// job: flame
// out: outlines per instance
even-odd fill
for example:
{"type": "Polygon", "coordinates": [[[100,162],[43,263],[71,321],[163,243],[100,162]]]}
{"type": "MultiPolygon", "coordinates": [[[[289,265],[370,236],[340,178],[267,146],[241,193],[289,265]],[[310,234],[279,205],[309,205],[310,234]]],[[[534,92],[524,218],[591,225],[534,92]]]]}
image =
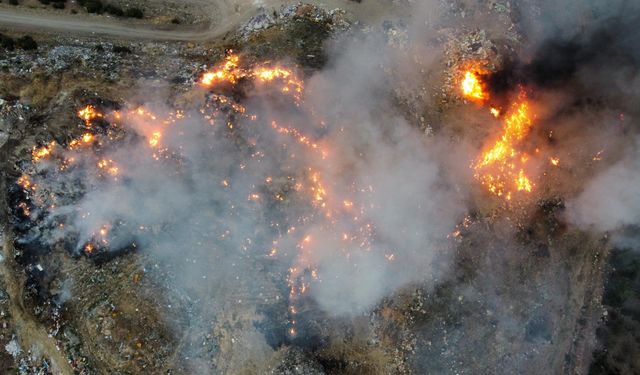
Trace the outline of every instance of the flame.
{"type": "Polygon", "coordinates": [[[498,196],[504,196],[509,200],[512,196],[512,190],[528,192],[532,191],[533,185],[525,173],[523,167],[529,159],[528,155],[520,152],[516,146],[527,136],[533,124],[530,112],[530,108],[525,96],[521,93],[520,101],[514,104],[512,110],[505,118],[501,136],[494,142],[492,146],[484,150],[473,166],[476,178],[494,194],[498,196]]]}
{"type": "Polygon", "coordinates": [[[148,142],[151,147],[155,147],[158,146],[159,143],[162,136],[162,133],[158,131],[154,131],[156,132],[153,132],[148,142]]]}
{"type": "Polygon", "coordinates": [[[31,214],[30,209],[26,202],[20,202],[18,205],[19,208],[22,209],[23,214],[25,217],[29,217],[31,214]]]}
{"type": "Polygon", "coordinates": [[[77,115],[83,120],[84,120],[87,126],[90,126],[92,121],[96,118],[102,118],[103,114],[97,111],[97,109],[92,105],[88,105],[78,111],[77,115]]]}
{"type": "Polygon", "coordinates": [[[109,174],[113,176],[117,175],[119,171],[119,169],[115,164],[113,160],[109,159],[102,159],[98,161],[97,166],[100,169],[105,171],[109,174]]]}
{"type": "Polygon", "coordinates": [[[524,170],[521,169],[518,174],[516,181],[517,190],[520,191],[532,192],[532,186],[530,181],[526,175],[524,174],[524,170]]]}
{"type": "MultiPolygon", "coordinates": [[[[240,67],[240,60],[239,56],[230,51],[222,65],[210,71],[204,73],[200,79],[200,85],[204,87],[210,87],[220,82],[224,82],[234,84],[241,78],[250,78],[263,84],[277,81],[282,83],[281,92],[292,95],[296,100],[300,100],[300,96],[303,91],[304,87],[303,81],[296,76],[293,70],[280,66],[271,67],[265,66],[260,66],[249,68],[240,67]]],[[[243,107],[239,106],[240,112],[244,112],[243,107]]]]}
{"type": "Polygon", "coordinates": [[[32,159],[35,163],[36,162],[51,155],[52,152],[56,145],[56,141],[53,141],[48,144],[39,148],[35,147],[32,150],[32,159]]]}
{"type": "Polygon", "coordinates": [[[225,81],[231,83],[236,83],[239,75],[238,69],[239,57],[231,52],[225,59],[225,61],[222,67],[213,71],[204,73],[200,81],[201,85],[206,86],[210,86],[217,82],[221,81],[225,81]]]}
{"type": "Polygon", "coordinates": [[[481,72],[480,72],[479,68],[472,68],[464,72],[464,77],[461,83],[461,89],[463,97],[473,101],[482,103],[488,100],[489,96],[485,89],[484,85],[481,80],[480,77],[481,72]]]}
{"type": "MultiPolygon", "coordinates": [[[[281,253],[288,259],[295,250],[287,277],[289,296],[288,316],[289,324],[287,328],[292,336],[298,333],[296,314],[304,310],[304,299],[316,282],[322,282],[322,270],[317,268],[313,251],[322,244],[316,238],[331,237],[342,246],[339,250],[348,259],[355,250],[371,251],[375,228],[367,219],[366,207],[360,198],[373,192],[372,186],[358,187],[355,182],[348,188],[333,186],[321,167],[307,167],[296,169],[291,176],[264,176],[264,186],[253,185],[248,191],[248,200],[254,205],[279,204],[290,199],[304,199],[310,209],[279,230],[272,244],[263,250],[266,257],[279,257],[281,253]],[[306,233],[307,223],[319,223],[320,233],[306,233]],[[350,227],[342,231],[333,230],[337,221],[348,222],[350,227]],[[287,187],[281,191],[281,181],[287,179],[287,187]],[[293,244],[289,249],[278,243],[281,238],[283,244],[293,244]]],[[[244,66],[237,55],[230,53],[221,64],[204,73],[198,81],[199,86],[210,88],[205,106],[199,110],[207,123],[225,130],[235,129],[242,124],[239,120],[264,122],[267,131],[273,132],[291,157],[304,153],[295,160],[300,163],[318,162],[331,156],[320,132],[301,129],[292,124],[281,124],[266,118],[267,114],[246,113],[251,110],[243,106],[231,95],[222,90],[215,90],[217,84],[237,84],[241,79],[259,90],[267,90],[271,94],[294,100],[285,103],[298,105],[303,101],[304,82],[295,69],[269,63],[244,66]]],[[[135,125],[134,130],[145,136],[142,149],[156,160],[166,159],[171,152],[180,156],[180,146],[171,149],[163,144],[163,137],[180,135],[180,131],[164,132],[172,123],[183,124],[180,120],[189,116],[179,110],[165,115],[157,114],[142,106],[119,110],[103,115],[90,104],[78,110],[78,115],[89,127],[94,119],[104,117],[111,126],[129,122],[135,125]]],[[[115,161],[109,158],[109,147],[87,147],[91,145],[107,145],[106,141],[117,141],[115,126],[99,132],[88,131],[70,142],[67,149],[76,153],[71,156],[63,154],[65,158],[56,158],[62,167],[76,156],[78,161],[93,168],[94,175],[100,177],[99,182],[112,183],[104,177],[114,176],[112,180],[117,180],[122,171],[115,161]]],[[[112,226],[105,224],[92,228],[90,240],[80,245],[86,255],[105,249],[112,226]]],[[[250,157],[259,160],[264,156],[258,136],[247,140],[252,149],[250,157]]],[[[50,156],[56,143],[32,150],[33,161],[50,156]]],[[[222,176],[216,183],[221,190],[235,188],[238,182],[230,176],[222,176]]],[[[398,257],[391,248],[377,254],[383,259],[394,262],[398,257]]],[[[25,189],[35,187],[27,175],[18,181],[25,189]]],[[[215,238],[225,239],[233,236],[232,230],[225,230],[215,238]]],[[[239,171],[251,169],[249,164],[240,163],[236,166],[239,171]]],[[[327,128],[326,123],[318,119],[318,129],[327,128]]],[[[79,218],[87,218],[91,213],[83,213],[79,218]]]]}
{"type": "Polygon", "coordinates": [[[31,180],[29,176],[25,174],[24,174],[17,180],[17,184],[23,187],[24,189],[28,190],[33,187],[32,186],[31,180]]]}
{"type": "Polygon", "coordinates": [[[92,254],[94,250],[94,248],[93,244],[89,243],[87,243],[84,248],[85,253],[90,254],[92,254]]]}

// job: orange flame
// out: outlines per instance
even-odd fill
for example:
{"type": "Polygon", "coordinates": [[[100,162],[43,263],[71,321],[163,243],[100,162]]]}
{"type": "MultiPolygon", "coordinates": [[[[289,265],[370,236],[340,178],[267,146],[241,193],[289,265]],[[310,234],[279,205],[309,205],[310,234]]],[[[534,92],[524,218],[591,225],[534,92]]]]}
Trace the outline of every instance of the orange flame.
{"type": "Polygon", "coordinates": [[[162,135],[162,133],[158,131],[154,132],[153,132],[148,142],[151,147],[156,147],[159,143],[161,139],[162,135]]]}
{"type": "Polygon", "coordinates": [[[476,178],[494,194],[498,196],[506,196],[507,200],[512,198],[511,190],[531,192],[534,186],[526,175],[522,166],[527,163],[529,157],[518,150],[517,145],[525,138],[533,124],[528,103],[522,94],[521,101],[515,104],[511,113],[505,118],[502,134],[491,147],[485,149],[473,166],[476,178]]]}
{"type": "MultiPolygon", "coordinates": [[[[279,66],[273,67],[260,66],[251,68],[240,67],[240,60],[238,55],[231,53],[225,58],[225,62],[219,67],[204,73],[200,80],[200,84],[205,87],[209,87],[219,82],[226,82],[234,84],[241,78],[253,78],[259,82],[268,83],[278,80],[282,84],[281,91],[284,93],[290,93],[295,99],[299,100],[304,87],[303,81],[296,76],[293,70],[279,66]]],[[[244,110],[239,111],[244,113],[244,110]]]]}
{"type": "Polygon", "coordinates": [[[36,162],[51,155],[52,152],[56,145],[55,141],[53,141],[48,144],[39,148],[35,147],[32,150],[32,159],[35,163],[36,162]]]}
{"type": "Polygon", "coordinates": [[[489,96],[485,89],[484,85],[480,78],[480,74],[477,68],[465,71],[463,79],[461,83],[461,87],[462,95],[466,98],[473,101],[482,103],[488,100],[489,96]]]}
{"type": "Polygon", "coordinates": [[[84,120],[87,126],[90,126],[92,121],[96,118],[102,118],[103,114],[97,111],[97,109],[92,105],[88,105],[78,111],[77,115],[83,120],[84,120]]]}

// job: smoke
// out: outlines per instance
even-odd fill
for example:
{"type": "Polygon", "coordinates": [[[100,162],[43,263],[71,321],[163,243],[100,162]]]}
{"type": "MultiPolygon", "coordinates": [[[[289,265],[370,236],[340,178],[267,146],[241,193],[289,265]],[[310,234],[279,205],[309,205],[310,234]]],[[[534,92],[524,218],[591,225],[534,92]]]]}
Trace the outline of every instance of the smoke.
{"type": "MultiPolygon", "coordinates": [[[[116,125],[106,129],[94,145],[57,154],[59,160],[74,160],[65,169],[58,163],[43,161],[37,185],[55,192],[55,206],[35,231],[41,242],[65,241],[74,254],[100,255],[115,251],[139,251],[145,253],[145,267],[152,274],[159,267],[157,281],[167,286],[168,293],[185,294],[203,304],[191,326],[201,326],[207,318],[234,309],[243,313],[247,337],[254,337],[259,304],[250,302],[273,298],[273,290],[289,289],[283,297],[293,309],[311,304],[328,316],[353,316],[370,311],[383,298],[412,283],[431,285],[449,269],[447,236],[466,213],[464,193],[446,170],[447,160],[460,155],[444,155],[435,147],[439,139],[429,138],[408,122],[393,100],[393,91],[398,85],[387,72],[392,71],[405,82],[415,82],[418,69],[378,35],[355,41],[341,40],[330,48],[336,52],[326,68],[307,77],[301,100],[282,92],[279,79],[273,85],[247,79],[232,87],[212,88],[213,94],[198,86],[192,90],[206,95],[200,108],[177,110],[160,105],[164,98],[146,104],[144,109],[123,108],[121,121],[106,113],[116,125]],[[81,193],[69,194],[62,186],[80,186],[81,193]],[[229,103],[244,106],[240,111],[229,103]]],[[[260,359],[264,356],[264,346],[256,344],[260,359]]],[[[242,339],[239,347],[256,340],[242,339]]],[[[289,316],[292,326],[297,317],[289,316]]]]}
{"type": "Polygon", "coordinates": [[[588,182],[582,192],[568,205],[568,216],[571,221],[584,228],[595,226],[597,230],[610,231],[630,225],[636,225],[640,223],[640,194],[637,188],[640,178],[640,159],[636,148],[632,155],[614,164],[601,172],[588,182]]]}
{"type": "MultiPolygon", "coordinates": [[[[347,43],[340,48],[349,52],[335,61],[332,66],[311,78],[308,90],[315,109],[327,116],[332,125],[325,139],[340,154],[319,165],[335,186],[355,186],[368,191],[359,195],[358,204],[366,208],[361,219],[373,228],[374,233],[371,245],[366,252],[357,251],[357,247],[346,250],[352,252],[351,260],[339,255],[341,247],[331,243],[318,243],[319,250],[312,255],[326,274],[322,281],[312,292],[324,309],[338,313],[363,312],[392,291],[408,283],[432,279],[446,270],[433,267],[439,244],[465,213],[462,196],[453,191],[434,152],[434,140],[428,140],[402,118],[389,100],[389,89],[394,84],[384,78],[383,66],[395,66],[392,51],[378,40],[369,40],[365,42],[347,43]],[[394,257],[390,262],[384,255],[394,257]]],[[[341,222],[338,228],[347,228],[353,223],[341,222]]]]}
{"type": "MultiPolygon", "coordinates": [[[[633,186],[637,183],[640,170],[636,137],[638,112],[635,99],[640,93],[640,55],[637,48],[640,40],[634,30],[640,18],[640,8],[636,2],[622,0],[611,2],[570,2],[564,11],[549,3],[542,3],[540,23],[546,30],[532,28],[531,47],[523,53],[523,58],[508,64],[505,69],[497,73],[492,81],[497,90],[508,89],[517,84],[532,85],[563,99],[559,102],[541,102],[554,110],[549,117],[555,126],[570,129],[565,135],[575,139],[574,144],[586,150],[598,142],[602,147],[601,153],[608,155],[603,166],[597,165],[590,174],[581,176],[585,187],[573,198],[568,198],[566,219],[580,227],[608,231],[638,223],[637,208],[637,195],[633,186]]],[[[601,160],[599,153],[593,160],[601,160]]]]}
{"type": "MultiPolygon", "coordinates": [[[[547,182],[541,181],[542,185],[567,198],[567,220],[583,228],[593,227],[602,230],[613,230],[625,225],[637,224],[636,201],[633,185],[638,179],[638,143],[633,140],[637,131],[638,111],[635,98],[640,94],[640,55],[637,47],[640,41],[635,29],[640,19],[640,7],[637,2],[621,0],[605,3],[597,1],[574,1],[562,4],[546,1],[519,5],[518,26],[523,36],[522,47],[507,55],[497,71],[491,72],[483,77],[491,94],[492,100],[500,106],[512,99],[521,90],[526,91],[535,107],[537,132],[531,135],[531,148],[548,158],[558,156],[564,171],[547,177],[547,182]],[[576,186],[575,180],[584,186],[576,186]]],[[[544,165],[544,159],[536,155],[536,163],[544,165]]]]}

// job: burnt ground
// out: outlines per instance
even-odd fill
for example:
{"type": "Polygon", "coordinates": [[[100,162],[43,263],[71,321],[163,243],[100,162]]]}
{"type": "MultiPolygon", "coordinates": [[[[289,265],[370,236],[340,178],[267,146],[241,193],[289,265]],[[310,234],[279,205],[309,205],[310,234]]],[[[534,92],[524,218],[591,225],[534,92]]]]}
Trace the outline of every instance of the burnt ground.
{"type": "Polygon", "coordinates": [[[608,274],[602,303],[606,309],[606,315],[604,321],[597,329],[598,343],[590,369],[591,374],[612,374],[637,373],[640,369],[636,354],[638,339],[638,298],[640,258],[636,249],[632,247],[621,246],[612,251],[609,260],[608,274]]]}
{"type": "MultiPolygon", "coordinates": [[[[294,340],[286,339],[284,322],[286,287],[277,275],[283,270],[257,259],[253,266],[264,272],[254,281],[264,289],[260,300],[252,300],[251,285],[235,285],[232,293],[212,291],[212,301],[193,301],[180,290],[167,290],[163,280],[171,280],[171,266],[153,263],[145,252],[131,251],[100,260],[74,256],[60,246],[52,248],[14,246],[13,239],[22,224],[11,216],[15,182],[34,145],[53,139],[68,140],[81,134],[81,121],[74,117],[76,109],[87,102],[116,103],[145,99],[132,82],[143,82],[165,92],[177,104],[193,100],[188,90],[201,65],[222,58],[225,48],[243,45],[249,55],[257,59],[288,56],[310,72],[324,65],[323,42],[331,33],[331,26],[308,21],[303,17],[286,29],[271,28],[252,35],[247,41],[231,41],[203,46],[127,43],[128,51],[113,52],[113,43],[41,40],[37,52],[12,51],[0,76],[1,126],[9,137],[0,149],[2,156],[3,251],[0,263],[0,373],[188,373],[194,371],[221,373],[349,374],[426,373],[633,373],[637,371],[637,290],[639,261],[633,250],[614,249],[603,236],[568,227],[562,220],[563,196],[542,193],[534,200],[506,206],[480,191],[474,192],[478,208],[451,250],[456,266],[435,288],[418,285],[408,287],[380,303],[369,315],[346,321],[332,319],[310,307],[302,316],[305,334],[294,340]],[[195,322],[192,316],[213,316],[211,320],[195,322]],[[46,58],[44,64],[31,66],[38,57],[46,58]],[[237,299],[249,299],[245,305],[235,304],[237,299]],[[245,356],[236,354],[246,344],[245,356]],[[248,343],[265,340],[260,346],[248,343]]],[[[438,92],[433,101],[441,103],[443,109],[415,111],[407,116],[422,128],[447,116],[445,111],[460,104],[438,92]]],[[[443,76],[428,71],[430,86],[443,87],[443,76]]],[[[405,110],[415,110],[415,97],[397,98],[405,110]]],[[[563,173],[580,177],[582,171],[566,169],[563,173]]],[[[433,70],[444,71],[444,60],[433,70]]]]}

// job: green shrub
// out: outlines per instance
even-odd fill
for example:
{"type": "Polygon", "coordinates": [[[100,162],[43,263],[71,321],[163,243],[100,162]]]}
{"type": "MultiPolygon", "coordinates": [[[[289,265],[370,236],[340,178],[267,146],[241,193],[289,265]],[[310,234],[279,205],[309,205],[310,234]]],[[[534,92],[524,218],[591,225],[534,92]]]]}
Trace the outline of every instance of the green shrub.
{"type": "Polygon", "coordinates": [[[37,49],[38,46],[36,41],[30,36],[26,35],[21,37],[16,40],[16,45],[20,48],[26,50],[32,50],[37,49]]]}
{"type": "Polygon", "coordinates": [[[112,50],[113,50],[114,53],[124,53],[129,54],[127,53],[132,53],[131,49],[127,48],[129,47],[121,46],[114,46],[112,50]]]}
{"type": "Polygon", "coordinates": [[[0,47],[7,50],[13,50],[15,46],[15,41],[11,38],[2,34],[0,34],[0,47]]]}
{"type": "Polygon", "coordinates": [[[124,11],[119,7],[114,5],[108,4],[103,7],[103,11],[114,16],[120,17],[124,16],[124,11]]]}
{"type": "Polygon", "coordinates": [[[141,19],[144,15],[142,10],[138,8],[128,8],[125,12],[125,16],[128,17],[141,19]]]}
{"type": "Polygon", "coordinates": [[[99,14],[102,13],[103,7],[101,0],[84,0],[84,6],[88,13],[97,13],[99,14]]]}

